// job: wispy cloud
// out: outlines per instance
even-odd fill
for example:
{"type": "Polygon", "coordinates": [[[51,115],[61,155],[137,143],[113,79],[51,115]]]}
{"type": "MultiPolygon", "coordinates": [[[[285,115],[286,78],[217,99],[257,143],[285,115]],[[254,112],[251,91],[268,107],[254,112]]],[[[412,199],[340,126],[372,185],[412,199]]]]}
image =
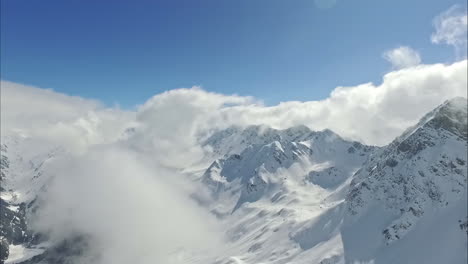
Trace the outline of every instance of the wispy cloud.
{"type": "Polygon", "coordinates": [[[460,57],[466,56],[467,42],[467,29],[468,25],[467,21],[467,12],[466,7],[455,5],[450,8],[439,15],[434,19],[433,24],[435,28],[435,32],[432,34],[431,39],[432,42],[438,44],[445,44],[453,46],[455,48],[457,56],[460,57]]]}
{"type": "Polygon", "coordinates": [[[77,234],[87,238],[86,255],[77,257],[74,263],[118,264],[137,263],[184,263],[180,256],[184,251],[197,252],[201,255],[208,257],[210,253],[220,249],[221,241],[220,231],[217,227],[213,216],[200,208],[189,196],[195,189],[196,183],[186,182],[183,177],[175,172],[155,165],[152,159],[117,144],[91,147],[84,155],[63,157],[48,166],[47,173],[56,176],[45,193],[40,196],[39,203],[40,209],[31,222],[33,228],[49,235],[54,242],[77,234]],[[191,188],[185,193],[185,187],[191,188]]]}

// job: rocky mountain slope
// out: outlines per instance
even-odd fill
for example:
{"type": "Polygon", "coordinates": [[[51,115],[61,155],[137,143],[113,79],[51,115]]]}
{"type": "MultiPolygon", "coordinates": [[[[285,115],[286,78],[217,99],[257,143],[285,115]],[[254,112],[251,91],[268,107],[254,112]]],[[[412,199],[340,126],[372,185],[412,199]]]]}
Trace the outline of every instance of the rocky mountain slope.
{"type": "Polygon", "coordinates": [[[419,123],[408,130],[390,144],[375,153],[354,176],[347,199],[349,227],[345,230],[351,235],[365,226],[366,233],[360,237],[362,245],[350,245],[350,259],[376,257],[376,263],[461,263],[466,260],[466,234],[461,228],[467,217],[467,113],[466,98],[456,98],[443,104],[423,117],[419,123]],[[438,254],[423,254],[412,250],[419,250],[423,244],[427,248],[438,248],[438,254]],[[411,241],[416,245],[405,248],[411,241]]]}
{"type": "Polygon", "coordinates": [[[41,234],[37,234],[29,228],[28,217],[37,209],[36,204],[36,199],[40,192],[45,190],[47,183],[51,180],[50,175],[46,173],[48,164],[53,161],[54,157],[63,153],[63,149],[56,146],[44,146],[37,148],[37,152],[28,151],[31,144],[35,144],[32,139],[22,135],[2,137],[1,154],[1,177],[0,182],[1,186],[0,205],[0,260],[6,261],[6,263],[17,263],[43,253],[47,245],[46,239],[41,234]]]}

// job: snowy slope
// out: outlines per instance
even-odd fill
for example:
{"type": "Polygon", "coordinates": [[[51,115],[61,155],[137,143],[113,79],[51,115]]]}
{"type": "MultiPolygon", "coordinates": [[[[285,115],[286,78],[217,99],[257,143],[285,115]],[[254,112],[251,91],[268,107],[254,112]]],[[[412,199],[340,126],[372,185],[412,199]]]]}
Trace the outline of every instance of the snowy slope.
{"type": "Polygon", "coordinates": [[[213,151],[224,158],[215,160],[203,175],[202,181],[211,188],[214,196],[220,195],[227,190],[234,189],[240,189],[236,194],[241,195],[232,210],[236,210],[243,202],[254,202],[284,185],[285,180],[290,180],[302,185],[317,185],[325,189],[338,186],[345,181],[358,169],[375,147],[366,146],[356,142],[348,142],[329,130],[314,132],[304,126],[291,128],[286,130],[279,130],[263,128],[254,126],[241,131],[232,128],[214,135],[215,140],[207,142],[213,145],[213,151]],[[301,168],[296,172],[287,172],[289,177],[284,175],[278,176],[284,170],[294,169],[293,165],[301,168]],[[236,146],[235,152],[232,146],[236,146]],[[219,146],[229,146],[224,148],[219,146]]]}
{"type": "Polygon", "coordinates": [[[314,136],[318,132],[314,132],[305,126],[298,126],[283,130],[278,130],[270,128],[266,126],[250,126],[246,128],[236,127],[231,127],[227,129],[216,132],[203,142],[202,146],[209,146],[214,154],[219,156],[220,158],[229,156],[233,154],[240,154],[246,147],[254,145],[264,145],[276,141],[290,141],[299,142],[314,136]]]}
{"type": "Polygon", "coordinates": [[[2,137],[1,144],[1,176],[0,211],[1,216],[0,223],[0,239],[2,242],[2,247],[1,251],[4,256],[8,255],[7,263],[19,263],[43,252],[42,245],[38,245],[34,235],[28,227],[28,215],[34,207],[34,202],[37,196],[43,189],[50,179],[48,174],[43,172],[47,170],[47,165],[58,155],[63,154],[63,149],[58,147],[39,144],[32,139],[20,134],[2,137]],[[9,250],[9,254],[5,253],[9,250]]]}
{"type": "Polygon", "coordinates": [[[226,236],[230,249],[222,253],[215,263],[292,263],[315,263],[340,260],[343,250],[339,230],[344,210],[343,203],[351,177],[377,148],[347,141],[329,130],[315,132],[303,126],[282,130],[254,126],[241,130],[233,128],[214,134],[208,144],[213,144],[213,150],[220,158],[213,162],[203,175],[201,181],[211,190],[212,200],[204,203],[227,227],[226,236]]]}
{"type": "Polygon", "coordinates": [[[456,98],[443,104],[428,114],[415,126],[409,129],[389,145],[376,153],[355,175],[347,199],[348,216],[345,231],[349,244],[348,261],[359,259],[375,259],[376,263],[467,263],[466,251],[467,241],[466,232],[459,227],[467,218],[467,107],[465,98],[456,98]],[[352,242],[359,231],[360,243],[352,242]],[[422,253],[429,248],[437,249],[437,253],[431,252],[422,253]]]}

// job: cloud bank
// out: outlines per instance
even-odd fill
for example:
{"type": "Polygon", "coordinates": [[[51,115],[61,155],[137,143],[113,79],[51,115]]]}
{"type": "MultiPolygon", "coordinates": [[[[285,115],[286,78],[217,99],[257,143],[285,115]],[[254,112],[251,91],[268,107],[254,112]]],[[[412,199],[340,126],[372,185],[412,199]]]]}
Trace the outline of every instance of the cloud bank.
{"type": "Polygon", "coordinates": [[[145,128],[142,133],[148,135],[157,134],[159,139],[165,139],[165,143],[176,142],[185,149],[197,141],[197,137],[214,129],[224,128],[232,125],[245,126],[255,124],[263,124],[276,128],[284,128],[304,124],[315,130],[331,129],[344,137],[362,141],[369,144],[383,145],[388,143],[430,110],[447,99],[457,96],[466,96],[467,77],[466,79],[467,61],[465,60],[449,65],[440,64],[428,65],[420,65],[391,72],[385,75],[380,85],[368,83],[352,87],[339,87],[332,91],[329,98],[321,101],[291,102],[284,102],[274,106],[265,106],[250,98],[241,98],[237,96],[227,96],[206,92],[198,88],[176,90],[152,97],[137,114],[139,123],[144,123],[145,128]],[[183,138],[188,136],[192,139],[183,138]],[[170,118],[174,116],[181,118],[170,118]]]}
{"type": "MultiPolygon", "coordinates": [[[[335,88],[327,99],[319,101],[295,101],[283,102],[274,106],[266,106],[254,98],[208,92],[198,87],[186,89],[177,89],[156,95],[133,111],[105,108],[92,100],[67,96],[38,88],[24,86],[9,82],[2,81],[2,125],[5,134],[20,130],[52,140],[59,140],[61,144],[75,146],[79,140],[79,145],[90,145],[114,142],[122,138],[128,128],[134,128],[131,136],[127,136],[127,145],[145,152],[163,151],[155,154],[160,161],[173,161],[172,155],[195,153],[198,157],[203,151],[198,144],[199,138],[213,130],[225,128],[232,125],[245,126],[255,124],[262,124],[277,128],[285,128],[297,125],[306,125],[315,130],[331,129],[346,138],[362,141],[367,144],[382,145],[388,143],[427,112],[445,100],[458,96],[467,97],[467,59],[450,64],[418,65],[390,72],[384,75],[381,84],[366,83],[356,86],[335,88]],[[36,101],[32,107],[29,101],[34,97],[36,101]]],[[[180,160],[190,163],[193,157],[183,156],[180,160]]]]}
{"type": "Polygon", "coordinates": [[[0,84],[1,90],[1,132],[2,136],[10,134],[23,134],[44,140],[52,140],[51,144],[64,145],[75,151],[84,151],[87,146],[99,143],[113,142],[119,137],[134,118],[134,113],[114,108],[105,108],[99,101],[58,93],[50,89],[43,89],[2,80],[0,84]]]}

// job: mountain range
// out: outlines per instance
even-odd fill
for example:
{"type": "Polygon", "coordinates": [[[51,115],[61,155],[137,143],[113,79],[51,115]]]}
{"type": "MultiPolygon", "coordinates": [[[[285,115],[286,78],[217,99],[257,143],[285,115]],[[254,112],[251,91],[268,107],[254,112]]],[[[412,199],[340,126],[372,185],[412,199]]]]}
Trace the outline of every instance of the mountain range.
{"type": "MultiPolygon", "coordinates": [[[[339,264],[358,263],[381,264],[448,263],[461,264],[467,262],[468,213],[467,208],[467,167],[468,157],[467,102],[465,98],[455,98],[440,105],[386,146],[371,146],[341,137],[330,130],[314,131],[303,125],[280,130],[265,126],[232,127],[214,132],[208,137],[200,140],[200,145],[208,151],[202,160],[207,164],[200,169],[184,168],[185,173],[194,184],[200,184],[205,191],[191,193],[190,197],[216,218],[222,227],[225,245],[215,252],[201,256],[196,252],[174,256],[182,263],[245,264],[269,263],[274,264],[295,263],[339,264]]],[[[86,236],[79,235],[51,242],[47,234],[36,232],[30,225],[28,216],[42,209],[37,199],[54,179],[48,172],[49,166],[68,151],[62,146],[50,146],[30,152],[30,138],[18,134],[2,138],[1,146],[0,247],[0,262],[28,264],[51,263],[70,263],[72,257],[87,253],[79,245],[86,244],[86,236]]]]}

